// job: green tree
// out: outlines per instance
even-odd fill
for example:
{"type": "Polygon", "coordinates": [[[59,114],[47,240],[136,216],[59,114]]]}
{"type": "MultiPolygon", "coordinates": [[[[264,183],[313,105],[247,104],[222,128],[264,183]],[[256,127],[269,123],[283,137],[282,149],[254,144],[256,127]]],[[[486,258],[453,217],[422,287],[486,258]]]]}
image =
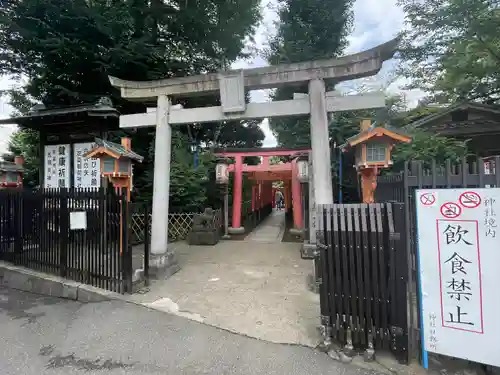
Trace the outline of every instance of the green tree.
{"type": "MultiPolygon", "coordinates": [[[[243,49],[246,39],[253,34],[260,17],[259,0],[232,0],[223,2],[218,0],[194,1],[177,0],[166,2],[159,0],[73,0],[69,2],[61,0],[13,0],[5,3],[0,10],[0,73],[24,78],[27,82],[8,92],[12,103],[18,113],[24,113],[33,103],[43,102],[47,107],[95,102],[101,96],[110,96],[123,114],[144,111],[144,105],[122,100],[118,91],[109,86],[108,74],[132,80],[148,80],[212,72],[229,66],[236,58],[245,56],[243,49]]],[[[237,122],[222,124],[207,124],[196,126],[196,140],[201,144],[259,146],[265,137],[254,122],[237,122]]],[[[136,166],[134,175],[137,188],[146,196],[152,184],[152,158],[149,152],[153,143],[154,129],[138,129],[132,136],[132,144],[135,151],[146,157],[145,163],[136,166]]],[[[10,152],[28,154],[38,147],[37,140],[22,130],[11,140],[10,152]]],[[[190,184],[192,176],[185,168],[176,166],[177,160],[174,154],[172,186],[189,186],[199,193],[200,190],[190,184]],[[186,170],[178,175],[175,170],[186,170]]],[[[180,101],[186,108],[219,104],[215,96],[180,101]]],[[[189,145],[186,126],[173,130],[184,143],[174,146],[188,153],[189,145]]]]}
{"type": "Polygon", "coordinates": [[[412,138],[412,142],[408,144],[397,144],[392,154],[392,158],[394,162],[394,169],[396,170],[401,167],[404,162],[414,160],[422,161],[428,164],[434,159],[438,165],[444,163],[447,159],[453,162],[457,162],[463,157],[467,155],[467,142],[455,140],[455,139],[436,135],[421,131],[410,131],[409,134],[412,138]]]}
{"type": "MultiPolygon", "coordinates": [[[[377,126],[397,128],[412,137],[412,142],[408,144],[397,144],[392,153],[394,164],[390,169],[382,171],[385,173],[393,173],[399,171],[405,161],[420,160],[428,164],[434,159],[438,163],[442,163],[448,159],[455,162],[467,154],[467,143],[409,128],[410,123],[421,117],[436,112],[436,108],[419,107],[407,110],[404,105],[403,96],[396,95],[387,97],[386,102],[386,108],[382,110],[364,110],[337,114],[330,125],[330,137],[333,145],[341,145],[350,137],[360,132],[360,119],[369,118],[374,120],[377,126]]],[[[342,163],[339,162],[339,149],[332,149],[332,157],[336,159],[332,164],[332,174],[337,184],[339,180],[340,167],[342,168],[343,176],[341,183],[343,190],[353,199],[357,198],[358,186],[358,179],[357,174],[353,166],[355,162],[353,152],[342,153],[342,163]]]]}
{"type": "Polygon", "coordinates": [[[25,130],[18,130],[12,134],[8,146],[9,154],[1,156],[3,159],[9,161],[13,161],[14,156],[23,156],[25,160],[23,179],[24,186],[30,187],[34,187],[38,185],[38,172],[40,167],[39,162],[40,158],[39,153],[39,147],[27,147],[27,145],[35,145],[39,144],[39,137],[38,132],[27,129],[25,130]]]}
{"type": "MultiPolygon", "coordinates": [[[[279,22],[276,35],[269,42],[270,46],[267,55],[267,59],[270,64],[290,63],[339,56],[343,51],[347,43],[346,37],[352,27],[352,15],[351,10],[352,0],[279,0],[279,22]]],[[[294,147],[309,146],[310,140],[309,119],[305,117],[292,117],[294,118],[270,119],[270,127],[276,137],[279,144],[284,147],[294,147]]],[[[281,100],[292,99],[294,92],[308,93],[307,84],[299,87],[288,87],[277,89],[272,98],[274,100],[281,100]]]]}
{"type": "Polygon", "coordinates": [[[157,79],[219,70],[241,56],[246,37],[252,35],[259,20],[259,0],[203,1],[175,1],[171,2],[138,0],[74,0],[69,3],[63,0],[14,0],[5,3],[0,13],[0,73],[26,76],[29,83],[20,89],[37,100],[60,105],[90,102],[104,95],[111,95],[119,102],[119,93],[111,88],[107,78],[108,74],[134,80],[157,79]]]}
{"type": "Polygon", "coordinates": [[[400,53],[402,64],[399,72],[411,80],[408,88],[420,88],[431,94],[435,100],[444,102],[468,99],[475,99],[485,102],[498,100],[500,92],[500,74],[498,67],[500,60],[500,36],[498,32],[500,25],[500,3],[495,0],[400,0],[399,4],[405,10],[407,27],[401,34],[402,39],[400,53]]]}

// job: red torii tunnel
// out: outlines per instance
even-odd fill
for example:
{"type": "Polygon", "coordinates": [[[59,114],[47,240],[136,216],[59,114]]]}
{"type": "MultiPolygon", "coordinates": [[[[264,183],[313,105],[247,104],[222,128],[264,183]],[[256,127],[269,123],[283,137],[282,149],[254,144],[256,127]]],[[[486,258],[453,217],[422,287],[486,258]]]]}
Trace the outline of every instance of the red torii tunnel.
{"type": "Polygon", "coordinates": [[[300,149],[264,148],[254,149],[232,149],[216,150],[215,155],[222,158],[229,158],[234,160],[233,164],[229,165],[228,172],[233,173],[234,177],[233,189],[232,216],[231,226],[228,231],[232,234],[240,234],[245,232],[242,222],[243,173],[247,174],[249,180],[253,181],[251,211],[257,211],[267,205],[275,205],[276,190],[282,190],[273,188],[273,182],[283,181],[283,195],[285,199],[285,208],[288,213],[291,209],[293,213],[293,232],[302,233],[304,228],[302,205],[302,188],[298,176],[297,157],[309,152],[311,149],[300,149]],[[261,157],[261,163],[257,165],[248,165],[243,163],[244,157],[261,157]],[[288,157],[291,161],[278,164],[270,164],[271,156],[278,156],[288,157]]]}

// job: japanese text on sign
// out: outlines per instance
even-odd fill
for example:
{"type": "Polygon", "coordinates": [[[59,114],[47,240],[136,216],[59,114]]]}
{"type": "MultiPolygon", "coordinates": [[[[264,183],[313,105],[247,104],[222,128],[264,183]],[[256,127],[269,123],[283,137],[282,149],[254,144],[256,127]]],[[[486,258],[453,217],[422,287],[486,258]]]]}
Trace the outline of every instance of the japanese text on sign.
{"type": "Polygon", "coordinates": [[[438,342],[436,335],[436,324],[437,318],[436,314],[430,312],[429,317],[429,323],[430,321],[429,328],[429,347],[435,351],[437,350],[437,346],[438,342]]]}
{"type": "Polygon", "coordinates": [[[84,157],[95,145],[91,143],[74,144],[74,183],[77,188],[100,188],[100,163],[98,159],[89,159],[84,157]]]}
{"type": "Polygon", "coordinates": [[[497,203],[495,198],[489,197],[484,202],[484,216],[485,236],[489,237],[496,238],[497,232],[496,212],[493,206],[497,203]]]}
{"type": "Polygon", "coordinates": [[[480,258],[478,239],[478,223],[473,221],[461,221],[437,220],[437,227],[440,276],[442,325],[449,328],[467,330],[474,332],[482,333],[482,306],[480,258]]]}
{"type": "Polygon", "coordinates": [[[44,186],[48,188],[70,188],[69,153],[70,146],[66,144],[64,145],[55,145],[45,146],[44,165],[44,181],[44,186]]]}
{"type": "Polygon", "coordinates": [[[418,259],[420,280],[423,345],[424,350],[448,356],[466,359],[494,366],[500,366],[500,357],[497,352],[500,345],[500,320],[497,315],[500,310],[500,300],[498,293],[500,278],[498,267],[500,263],[500,237],[497,233],[496,213],[500,211],[500,188],[495,188],[467,189],[426,189],[417,191],[415,197],[417,220],[418,259]],[[430,205],[425,197],[435,196],[436,202],[430,205]]]}

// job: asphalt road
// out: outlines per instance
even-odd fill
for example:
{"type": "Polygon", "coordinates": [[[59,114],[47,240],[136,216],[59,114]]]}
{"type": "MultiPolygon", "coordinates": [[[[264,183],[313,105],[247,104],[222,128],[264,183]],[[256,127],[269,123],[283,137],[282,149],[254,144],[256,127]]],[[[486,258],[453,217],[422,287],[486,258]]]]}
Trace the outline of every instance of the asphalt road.
{"type": "Polygon", "coordinates": [[[0,287],[0,371],[1,375],[84,374],[239,374],[243,375],[264,374],[308,375],[325,374],[358,375],[375,375],[373,373],[334,361],[324,354],[307,348],[269,343],[237,335],[182,318],[119,301],[114,301],[88,304],[40,296],[0,287]]]}

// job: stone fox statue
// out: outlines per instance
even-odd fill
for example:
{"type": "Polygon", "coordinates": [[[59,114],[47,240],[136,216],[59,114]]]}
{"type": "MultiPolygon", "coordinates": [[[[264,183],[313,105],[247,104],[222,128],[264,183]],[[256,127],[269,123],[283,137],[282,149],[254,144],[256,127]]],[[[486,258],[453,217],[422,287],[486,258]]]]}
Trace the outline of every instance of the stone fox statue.
{"type": "Polygon", "coordinates": [[[202,214],[195,215],[193,219],[193,226],[188,236],[188,243],[192,245],[215,245],[219,240],[220,235],[219,230],[214,224],[215,214],[214,210],[211,208],[206,208],[202,214]]]}

